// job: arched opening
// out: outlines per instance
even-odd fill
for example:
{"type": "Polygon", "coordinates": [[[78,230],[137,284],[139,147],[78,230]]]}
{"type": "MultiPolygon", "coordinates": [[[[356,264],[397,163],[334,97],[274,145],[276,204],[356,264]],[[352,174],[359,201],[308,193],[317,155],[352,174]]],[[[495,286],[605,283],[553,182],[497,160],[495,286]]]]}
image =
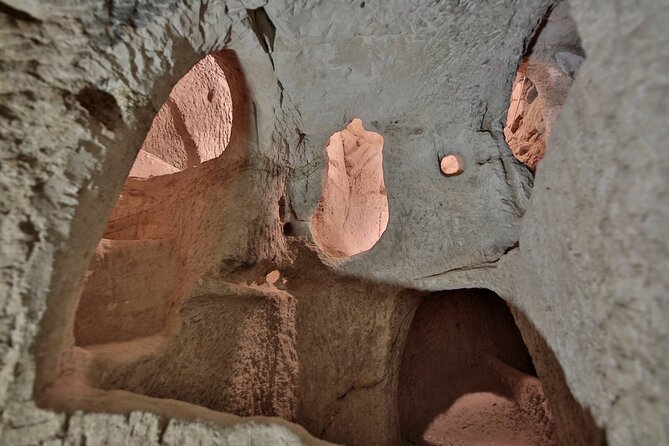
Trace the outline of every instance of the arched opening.
{"type": "Polygon", "coordinates": [[[365,130],[361,119],[355,118],[344,130],[337,132],[331,136],[326,147],[328,166],[319,205],[312,218],[311,226],[314,239],[323,252],[331,257],[338,258],[348,257],[369,250],[379,239],[387,227],[388,219],[388,203],[383,174],[382,152],[383,148],[383,137],[375,132],[365,130]]]}
{"type": "Polygon", "coordinates": [[[200,169],[198,165],[221,156],[229,142],[232,128],[232,99],[225,73],[225,54],[220,53],[204,57],[176,84],[156,116],[133,165],[89,268],[76,315],[74,330],[75,346],[85,346],[124,342],[159,334],[168,327],[178,304],[184,297],[206,264],[207,246],[201,242],[207,239],[198,220],[206,221],[209,210],[198,200],[211,169],[200,169]]]}
{"type": "Polygon", "coordinates": [[[550,134],[585,56],[575,24],[571,17],[568,1],[562,0],[547,15],[518,68],[514,82],[504,130],[505,139],[516,158],[534,170],[545,153],[550,134]]]}
{"type": "Polygon", "coordinates": [[[454,292],[439,292],[424,298],[417,309],[408,332],[399,372],[399,388],[398,395],[401,437],[405,443],[436,445],[469,444],[521,444],[542,446],[555,444],[551,411],[527,348],[510,310],[501,298],[488,290],[465,290],[454,292]]]}
{"type": "MultiPolygon", "coordinates": [[[[423,293],[340,276],[322,263],[292,233],[288,222],[282,238],[279,230],[286,204],[279,186],[273,188],[251,176],[227,194],[240,159],[230,158],[239,120],[226,99],[241,94],[231,81],[226,52],[209,56],[183,78],[157,116],[132,169],[94,257],[76,315],[73,332],[73,348],[63,354],[60,395],[80,392],[86,395],[68,407],[110,411],[155,410],[170,406],[173,400],[191,404],[184,412],[200,408],[246,416],[269,415],[299,422],[316,436],[346,443],[370,444],[380,440],[391,445],[397,435],[396,381],[399,371],[401,346],[411,308],[405,308],[423,293]],[[274,259],[250,256],[236,245],[222,247],[220,234],[227,229],[226,219],[242,208],[276,209],[275,223],[249,235],[275,245],[286,239],[299,246],[301,260],[276,266],[274,259]],[[249,206],[240,190],[250,186],[272,191],[263,206],[249,206]],[[110,405],[110,394],[121,398],[110,405]]],[[[345,258],[373,247],[388,223],[388,205],[383,177],[382,155],[383,137],[365,130],[357,118],[346,129],[332,136],[328,145],[329,166],[323,196],[312,223],[314,237],[326,255],[345,258]]],[[[473,393],[491,394],[498,390],[514,414],[525,414],[523,392],[537,383],[525,354],[503,344],[500,364],[494,360],[497,347],[482,351],[492,359],[485,364],[498,381],[490,382],[484,372],[476,368],[464,369],[478,377],[473,393]],[[505,373],[507,363],[521,374],[516,385],[514,372],[505,373]],[[511,383],[494,387],[504,374],[511,383]],[[522,396],[504,394],[519,387],[522,396]]],[[[459,174],[465,164],[453,153],[444,165],[445,174],[459,174]]],[[[520,432],[530,436],[533,418],[528,414],[520,432]]],[[[451,438],[437,421],[435,438],[451,438]]],[[[407,434],[419,421],[408,421],[407,434]]],[[[467,380],[453,371],[453,380],[467,380]]],[[[459,408],[462,402],[458,396],[453,406],[459,408]]],[[[414,391],[403,383],[402,392],[414,391]]],[[[236,238],[228,232],[225,242],[236,238]]]]}
{"type": "Polygon", "coordinates": [[[67,329],[69,337],[59,355],[58,368],[42,392],[40,404],[66,411],[78,410],[123,413],[141,410],[183,418],[202,417],[230,423],[235,416],[278,416],[291,420],[294,335],[292,331],[294,299],[277,289],[285,284],[285,277],[272,271],[266,261],[250,266],[249,257],[270,246],[273,255],[280,257],[282,246],[278,210],[266,205],[279,200],[280,190],[278,175],[248,168],[251,124],[249,93],[236,53],[226,50],[206,56],[175,85],[155,119],[120,194],[89,267],[72,325],[67,329]],[[234,218],[247,209],[260,210],[253,221],[264,228],[261,236],[244,232],[249,228],[234,218]],[[269,192],[255,194],[258,177],[273,184],[269,192]]]}

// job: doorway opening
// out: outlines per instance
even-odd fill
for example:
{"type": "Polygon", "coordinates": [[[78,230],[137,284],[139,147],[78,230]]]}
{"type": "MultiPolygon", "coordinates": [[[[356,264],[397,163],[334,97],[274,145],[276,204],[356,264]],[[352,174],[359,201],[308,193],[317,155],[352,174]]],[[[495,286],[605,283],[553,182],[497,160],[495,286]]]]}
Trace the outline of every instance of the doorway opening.
{"type": "Polygon", "coordinates": [[[528,351],[510,310],[504,301],[489,290],[463,290],[459,291],[433,293],[422,300],[416,311],[408,333],[400,367],[398,397],[401,438],[407,444],[443,445],[462,444],[520,444],[542,446],[556,444],[550,407],[528,351]]]}

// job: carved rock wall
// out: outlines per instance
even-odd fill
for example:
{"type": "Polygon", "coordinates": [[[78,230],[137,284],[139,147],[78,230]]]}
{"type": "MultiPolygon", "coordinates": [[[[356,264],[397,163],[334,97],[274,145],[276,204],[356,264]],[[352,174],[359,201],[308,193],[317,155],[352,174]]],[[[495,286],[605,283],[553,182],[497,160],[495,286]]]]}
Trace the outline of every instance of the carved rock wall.
{"type": "MultiPolygon", "coordinates": [[[[72,346],[74,321],[85,274],[118,196],[155,115],[177,81],[204,55],[226,49],[236,54],[235,69],[226,77],[236,109],[230,143],[219,159],[198,167],[211,172],[195,182],[203,195],[189,207],[219,203],[209,215],[204,232],[178,230],[181,237],[206,236],[193,242],[216,252],[188,280],[203,302],[224,276],[251,284],[281,264],[289,269],[297,250],[281,232],[286,223],[309,238],[309,223],[321,197],[327,139],[358,116],[384,138],[383,170],[389,205],[388,229],[369,252],[335,263],[308,252],[311,271],[329,279],[349,300],[366,292],[358,281],[381,282],[390,294],[398,287],[428,291],[488,287],[510,303],[556,418],[556,433],[563,444],[592,444],[601,440],[598,425],[611,445],[667,443],[667,283],[666,269],[669,211],[666,199],[668,164],[666,25],[669,13],[662,1],[644,0],[635,4],[577,0],[569,1],[587,58],[553,129],[547,154],[537,169],[534,189],[530,172],[515,159],[503,140],[503,126],[516,68],[551,1],[449,2],[191,2],[177,1],[61,2],[56,6],[34,1],[0,1],[0,158],[1,271],[0,288],[0,435],[4,444],[183,444],[204,439],[222,444],[319,443],[306,429],[278,418],[241,418],[180,401],[158,399],[111,386],[123,379],[131,390],[147,385],[118,368],[118,374],[87,376],[107,384],[107,390],[73,385],[58,397],[60,378],[82,383],[78,365],[92,359],[72,346]],[[469,167],[459,176],[442,176],[438,161],[448,153],[459,153],[469,167]],[[590,410],[594,424],[580,410],[590,410]]],[[[329,355],[302,367],[296,393],[319,413],[345,419],[370,408],[365,391],[392,396],[398,378],[382,369],[399,358],[396,349],[372,349],[378,356],[370,357],[362,351],[347,365],[360,369],[360,380],[343,382],[347,368],[326,367],[361,345],[348,339],[348,346],[331,341],[329,355]]],[[[338,321],[357,320],[367,346],[392,346],[395,340],[388,328],[409,323],[404,296],[383,301],[370,292],[369,309],[348,314],[345,304],[293,273],[296,288],[310,290],[295,305],[297,334],[282,330],[253,332],[295,340],[295,354],[307,357],[312,346],[299,336],[322,323],[335,334],[338,321]]],[[[340,442],[372,425],[389,434],[378,412],[369,411],[372,422],[357,425],[323,424],[278,391],[270,401],[251,398],[249,404],[265,404],[270,415],[289,413],[311,432],[340,442]]],[[[294,354],[290,348],[255,352],[256,357],[294,354]]],[[[247,391],[232,385],[220,408],[247,391]]],[[[151,178],[160,196],[170,175],[151,178]]],[[[184,314],[191,321],[219,314],[214,311],[184,314]]],[[[291,301],[275,306],[292,322],[291,301]]],[[[249,324],[267,320],[249,310],[249,324]]],[[[230,343],[246,342],[242,333],[228,337],[230,343]]],[[[169,363],[154,355],[152,369],[169,363]]]]}
{"type": "Polygon", "coordinates": [[[585,57],[576,26],[570,12],[569,3],[562,0],[549,12],[532,42],[527,54],[520,65],[513,86],[504,132],[505,138],[515,156],[533,170],[544,155],[551,131],[557,120],[570,88],[585,57]]]}

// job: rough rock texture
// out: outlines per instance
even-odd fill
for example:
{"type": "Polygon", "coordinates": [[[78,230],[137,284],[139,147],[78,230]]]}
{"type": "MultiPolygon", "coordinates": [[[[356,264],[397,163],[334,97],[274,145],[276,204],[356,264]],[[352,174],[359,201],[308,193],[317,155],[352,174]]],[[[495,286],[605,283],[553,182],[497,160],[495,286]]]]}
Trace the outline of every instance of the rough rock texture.
{"type": "MultiPolygon", "coordinates": [[[[226,199],[221,190],[227,182],[213,183],[211,177],[220,170],[211,165],[181,174],[176,173],[222,155],[230,139],[233,103],[224,71],[233,72],[232,61],[222,53],[204,57],[177,83],[156,116],[131,169],[87,273],[75,320],[75,344],[80,345],[101,344],[131,340],[139,337],[157,334],[167,329],[180,302],[184,300],[196,280],[217,260],[215,250],[209,250],[224,221],[213,221],[225,208],[226,199]],[[167,178],[144,180],[134,179],[169,174],[167,178]],[[208,193],[219,193],[215,199],[208,193]]],[[[241,98],[243,87],[237,82],[237,99],[241,98]]]]}
{"type": "Polygon", "coordinates": [[[175,274],[171,262],[165,262],[170,256],[174,248],[173,240],[118,240],[102,239],[97,248],[91,267],[87,275],[85,285],[77,311],[74,332],[75,344],[80,345],[88,345],[124,341],[157,333],[164,327],[169,317],[170,302],[168,297],[174,285],[169,279],[175,274]]]}
{"type": "MultiPolygon", "coordinates": [[[[598,444],[605,437],[610,445],[667,444],[669,437],[667,292],[669,139],[667,28],[669,14],[664,1],[570,0],[570,5],[587,57],[552,130],[547,154],[538,167],[533,190],[529,170],[518,163],[504,142],[502,126],[518,65],[551,0],[370,2],[295,1],[60,1],[56,6],[34,1],[1,0],[0,5],[0,304],[0,434],[3,444],[184,444],[204,441],[221,444],[318,443],[304,428],[277,418],[241,418],[182,402],[124,391],[78,386],[80,365],[90,360],[86,352],[74,348],[74,319],[85,274],[127,176],[156,113],[175,84],[202,56],[225,48],[236,53],[236,68],[227,76],[235,116],[229,145],[219,158],[179,173],[190,183],[188,193],[173,195],[164,190],[172,175],[132,181],[153,181],[155,196],[183,207],[162,231],[193,239],[197,250],[180,252],[174,258],[196,262],[183,281],[194,291],[203,277],[234,277],[248,287],[274,269],[286,270],[304,247],[291,249],[281,228],[309,236],[309,221],[321,198],[327,139],[357,116],[384,138],[383,173],[389,201],[389,221],[382,238],[367,252],[333,264],[310,255],[310,276],[295,274],[313,288],[323,272],[396,290],[396,285],[432,291],[461,288],[490,288],[511,304],[553,413],[557,440],[562,444],[598,444]],[[468,167],[461,175],[446,178],[439,170],[439,159],[451,152],[462,154],[468,167]],[[196,254],[201,246],[210,253],[204,259],[196,254]]],[[[369,391],[393,399],[392,358],[398,358],[391,327],[410,323],[411,311],[382,301],[375,305],[352,307],[360,294],[330,291],[340,281],[330,278],[330,286],[319,291],[350,299],[332,299],[321,293],[303,310],[329,341],[328,362],[300,362],[300,399],[336,421],[328,426],[294,406],[294,419],[314,433],[339,442],[371,426],[391,436],[376,417],[393,417],[392,412],[370,412],[369,391]],[[362,332],[343,343],[327,330],[354,333],[348,319],[362,332]],[[356,366],[365,378],[347,382],[341,377],[356,366]],[[369,422],[339,423],[361,413],[370,413],[369,422]],[[378,355],[369,361],[360,338],[378,355]],[[354,351],[356,361],[341,362],[354,351]],[[330,319],[317,315],[329,308],[330,319]]],[[[307,359],[315,344],[302,344],[297,316],[296,354],[307,359]]],[[[117,233],[133,233],[133,227],[118,223],[117,233]]],[[[154,215],[175,208],[159,205],[154,215]]],[[[415,304],[417,296],[397,300],[415,304]]]]}
{"type": "Polygon", "coordinates": [[[440,166],[442,173],[448,176],[453,175],[458,175],[464,171],[464,161],[459,155],[450,154],[443,157],[440,162],[440,166]]]}
{"type": "Polygon", "coordinates": [[[505,138],[515,156],[533,170],[544,155],[551,130],[556,122],[569,90],[585,57],[575,23],[571,16],[568,2],[561,0],[547,16],[531,45],[530,50],[519,67],[513,86],[504,132],[505,138]]]}
{"type": "Polygon", "coordinates": [[[459,292],[435,293],[424,300],[417,309],[408,334],[400,368],[399,397],[400,423],[403,439],[410,444],[453,445],[481,444],[556,445],[550,409],[530,357],[510,311],[494,293],[469,290],[459,292]]]}
{"type": "Polygon", "coordinates": [[[293,420],[295,379],[298,375],[295,347],[295,299],[287,293],[260,289],[254,290],[232,289],[227,295],[223,291],[190,299],[180,311],[180,325],[177,333],[160,345],[147,345],[146,338],[130,343],[97,346],[90,350],[96,363],[92,368],[100,370],[97,385],[105,389],[121,389],[155,397],[176,399],[196,404],[216,410],[244,416],[255,415],[279,416],[293,420]]]}
{"type": "Polygon", "coordinates": [[[504,130],[505,138],[513,152],[515,157],[535,171],[538,163],[545,154],[547,137],[549,130],[546,126],[543,101],[539,96],[534,82],[524,74],[521,66],[514,82],[506,125],[504,130]]]}
{"type": "Polygon", "coordinates": [[[663,24],[669,17],[669,11],[663,1],[612,6],[603,2],[571,2],[587,56],[552,133],[549,151],[537,170],[534,191],[520,235],[521,261],[513,269],[528,271],[515,295],[532,295],[533,299],[517,300],[519,306],[549,342],[577,399],[590,407],[598,424],[605,427],[609,444],[661,444],[669,441],[669,407],[666,390],[669,385],[669,326],[665,323],[667,312],[669,220],[669,158],[667,125],[669,83],[664,75],[669,67],[666,48],[669,37],[663,24]]]}
{"type": "Polygon", "coordinates": [[[146,177],[171,173],[191,167],[220,156],[229,142],[232,122],[232,101],[224,70],[219,63],[219,58],[209,55],[194,65],[184,77],[175,85],[165,103],[158,112],[130,172],[130,177],[146,177]],[[155,158],[164,162],[168,167],[155,162],[155,158]]]}
{"type": "Polygon", "coordinates": [[[327,174],[323,186],[322,196],[318,206],[313,215],[311,228],[315,241],[329,257],[348,257],[369,250],[379,239],[387,227],[388,219],[388,203],[383,176],[383,137],[376,132],[366,131],[361,120],[356,118],[343,130],[334,134],[328,141],[326,148],[328,160],[327,174]]]}

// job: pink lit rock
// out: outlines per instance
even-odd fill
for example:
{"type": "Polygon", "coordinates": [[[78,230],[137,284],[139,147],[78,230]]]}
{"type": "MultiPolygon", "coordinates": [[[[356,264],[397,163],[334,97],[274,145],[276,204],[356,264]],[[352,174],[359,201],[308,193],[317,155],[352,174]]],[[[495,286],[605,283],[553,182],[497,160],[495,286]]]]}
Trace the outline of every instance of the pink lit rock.
{"type": "Polygon", "coordinates": [[[584,58],[575,24],[570,14],[568,2],[561,2],[552,11],[547,18],[545,26],[538,35],[534,44],[519,67],[514,83],[504,133],[505,138],[515,157],[534,170],[546,151],[551,131],[556,122],[575,77],[584,58]]]}
{"type": "Polygon", "coordinates": [[[280,279],[281,275],[279,271],[278,270],[274,270],[272,271],[266,275],[266,281],[271,284],[275,283],[280,279]]]}
{"type": "Polygon", "coordinates": [[[550,127],[546,126],[544,101],[538,94],[536,87],[529,77],[519,71],[514,82],[511,100],[504,132],[505,138],[515,157],[522,162],[526,164],[533,170],[544,155],[546,150],[546,142],[550,127]]]}
{"type": "Polygon", "coordinates": [[[154,120],[131,171],[130,176],[143,178],[177,172],[215,158],[221,155],[229,142],[232,122],[232,103],[230,90],[223,71],[214,57],[207,56],[194,66],[175,86],[154,120]]]}
{"type": "Polygon", "coordinates": [[[118,201],[111,214],[103,239],[99,244],[89,270],[79,305],[75,327],[75,340],[78,345],[118,342],[155,335],[166,329],[174,315],[176,302],[182,299],[210,258],[203,254],[211,244],[202,233],[202,228],[212,228],[212,222],[204,223],[211,214],[201,200],[187,201],[182,196],[203,196],[206,168],[181,172],[189,168],[221,155],[230,139],[232,116],[231,92],[219,59],[208,55],[194,66],[176,85],[154,119],[150,130],[135,160],[118,201]],[[153,178],[148,181],[138,179],[164,176],[173,175],[169,178],[153,178]]]}
{"type": "Polygon", "coordinates": [[[135,177],[144,178],[174,173],[178,172],[180,170],[172,164],[169,164],[148,151],[140,150],[129,174],[130,177],[135,177]]]}
{"type": "Polygon", "coordinates": [[[388,204],[383,176],[382,155],[383,137],[377,133],[365,130],[361,120],[356,118],[343,130],[332,135],[326,148],[329,161],[327,174],[320,203],[312,219],[312,230],[315,240],[324,252],[331,257],[347,257],[369,250],[379,239],[386,228],[388,221],[388,204]]]}
{"type": "Polygon", "coordinates": [[[534,374],[533,363],[511,313],[501,299],[491,293],[483,291],[468,291],[449,294],[436,294],[423,300],[417,310],[408,333],[399,374],[399,398],[400,428],[407,443],[416,444],[444,445],[503,444],[542,446],[556,445],[551,412],[541,382],[534,374]]]}
{"type": "Polygon", "coordinates": [[[191,69],[174,88],[170,95],[170,100],[173,101],[178,112],[174,114],[178,129],[182,123],[196,149],[196,164],[221,156],[229,141],[232,122],[232,104],[230,90],[223,70],[212,55],[204,58],[191,69]]]}
{"type": "Polygon", "coordinates": [[[161,331],[168,318],[170,298],[174,287],[170,279],[175,273],[174,265],[164,259],[169,259],[174,247],[173,240],[114,240],[102,239],[98,245],[87,276],[77,313],[75,328],[75,338],[78,345],[87,345],[126,341],[155,334],[161,331]]]}
{"type": "Polygon", "coordinates": [[[444,156],[441,161],[440,164],[441,171],[448,176],[458,175],[464,171],[464,162],[462,158],[458,155],[450,154],[451,155],[444,156]]]}

